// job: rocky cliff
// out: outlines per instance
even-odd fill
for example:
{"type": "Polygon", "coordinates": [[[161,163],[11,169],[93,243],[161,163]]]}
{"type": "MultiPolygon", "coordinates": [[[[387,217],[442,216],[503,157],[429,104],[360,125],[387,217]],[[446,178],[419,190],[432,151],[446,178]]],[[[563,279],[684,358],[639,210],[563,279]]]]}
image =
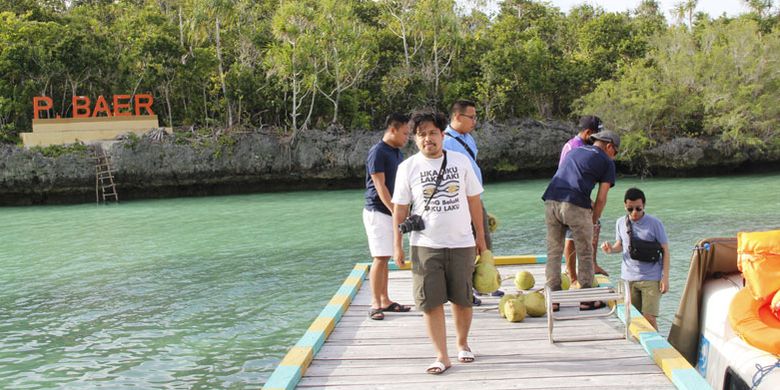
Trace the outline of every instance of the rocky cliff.
{"type": "MultiPolygon", "coordinates": [[[[380,131],[348,131],[334,127],[324,130],[309,130],[301,132],[294,141],[269,131],[262,130],[216,135],[210,139],[193,139],[184,133],[163,137],[132,137],[104,146],[113,161],[120,200],[157,197],[223,194],[300,189],[313,189],[361,187],[364,177],[364,161],[367,150],[382,137],[380,131]]],[[[89,202],[95,201],[95,163],[91,152],[68,153],[49,158],[39,150],[0,145],[0,205],[89,202]]],[[[480,146],[479,161],[487,180],[551,176],[556,168],[561,145],[576,132],[570,125],[557,122],[546,123],[530,120],[520,120],[499,124],[485,124],[474,133],[480,146]]],[[[776,166],[780,159],[778,148],[734,148],[720,142],[698,139],[680,138],[651,148],[629,161],[620,160],[617,165],[622,173],[677,175],[696,173],[719,173],[757,166],[776,166]]],[[[407,156],[415,152],[416,148],[411,142],[404,151],[407,156]]]]}

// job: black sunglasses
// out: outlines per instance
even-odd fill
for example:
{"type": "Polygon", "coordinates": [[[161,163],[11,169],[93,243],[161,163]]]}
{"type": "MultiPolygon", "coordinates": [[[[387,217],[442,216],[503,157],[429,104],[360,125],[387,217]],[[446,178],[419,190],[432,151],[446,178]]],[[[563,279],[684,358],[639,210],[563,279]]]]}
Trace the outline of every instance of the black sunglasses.
{"type": "Polygon", "coordinates": [[[642,212],[643,210],[643,208],[642,207],[638,207],[634,208],[632,207],[627,207],[626,209],[629,214],[635,210],[638,212],[642,212]]]}

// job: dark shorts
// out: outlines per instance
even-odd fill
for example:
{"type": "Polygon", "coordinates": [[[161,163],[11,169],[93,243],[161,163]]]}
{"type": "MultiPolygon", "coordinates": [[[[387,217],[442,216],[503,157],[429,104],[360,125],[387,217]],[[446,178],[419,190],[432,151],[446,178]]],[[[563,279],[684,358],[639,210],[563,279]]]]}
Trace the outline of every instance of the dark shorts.
{"type": "Polygon", "coordinates": [[[411,253],[413,280],[413,294],[418,310],[426,312],[449,301],[460,306],[467,307],[472,307],[472,277],[476,255],[476,247],[458,248],[444,248],[440,249],[412,246],[411,253]]]}

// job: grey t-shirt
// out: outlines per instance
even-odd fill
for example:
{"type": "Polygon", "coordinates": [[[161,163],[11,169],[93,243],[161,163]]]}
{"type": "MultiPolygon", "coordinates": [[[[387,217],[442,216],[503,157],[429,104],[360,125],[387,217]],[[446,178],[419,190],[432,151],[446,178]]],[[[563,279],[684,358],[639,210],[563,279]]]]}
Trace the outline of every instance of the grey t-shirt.
{"type": "MultiPolygon", "coordinates": [[[[621,270],[621,278],[629,281],[652,280],[662,280],[663,262],[662,259],[654,263],[643,262],[632,259],[629,254],[629,239],[626,227],[626,221],[627,216],[623,216],[616,221],[616,240],[620,240],[623,248],[621,270]]],[[[661,244],[668,244],[668,239],[664,227],[661,221],[649,214],[646,214],[636,222],[632,221],[632,228],[634,236],[644,240],[652,241],[656,241],[661,244]]]]}

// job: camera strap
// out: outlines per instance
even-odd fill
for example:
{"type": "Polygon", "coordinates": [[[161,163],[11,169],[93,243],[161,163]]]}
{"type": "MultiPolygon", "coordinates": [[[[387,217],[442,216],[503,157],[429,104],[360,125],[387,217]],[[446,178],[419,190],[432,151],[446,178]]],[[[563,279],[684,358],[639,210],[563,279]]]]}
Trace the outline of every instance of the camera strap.
{"type": "Polygon", "coordinates": [[[447,161],[447,155],[446,150],[442,150],[443,154],[443,159],[442,164],[437,176],[434,188],[431,194],[426,201],[424,208],[424,212],[429,210],[429,204],[432,199],[438,190],[438,188],[443,178],[444,173],[446,169],[447,161]]]}
{"type": "Polygon", "coordinates": [[[448,136],[452,138],[462,145],[464,148],[475,162],[476,162],[476,156],[475,154],[469,146],[460,138],[452,135],[451,133],[445,132],[445,136],[448,136]]]}

